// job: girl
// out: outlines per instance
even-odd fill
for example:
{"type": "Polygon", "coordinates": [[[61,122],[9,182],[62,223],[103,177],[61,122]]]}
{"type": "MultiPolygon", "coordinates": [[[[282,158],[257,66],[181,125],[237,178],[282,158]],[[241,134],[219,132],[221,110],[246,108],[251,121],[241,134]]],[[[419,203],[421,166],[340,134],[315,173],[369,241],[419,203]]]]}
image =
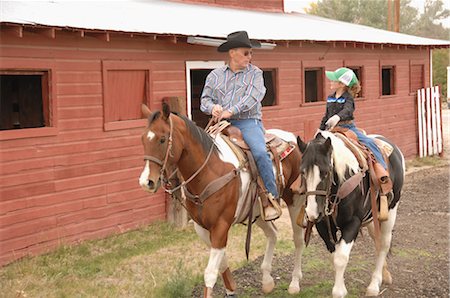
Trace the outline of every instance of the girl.
{"type": "Polygon", "coordinates": [[[355,109],[354,101],[354,97],[360,92],[361,88],[358,80],[355,74],[351,69],[343,67],[338,69],[334,72],[330,71],[326,71],[326,76],[331,82],[331,88],[334,92],[327,99],[326,112],[321,122],[320,129],[323,130],[330,130],[337,125],[341,127],[351,129],[357,136],[359,141],[372,151],[377,161],[386,171],[387,167],[381,152],[373,138],[368,137],[357,128],[354,123],[354,118],[353,114],[355,109]]]}
{"type": "Polygon", "coordinates": [[[358,129],[356,127],[353,120],[354,118],[353,113],[355,109],[354,98],[359,92],[361,88],[355,73],[351,69],[345,68],[340,68],[335,71],[326,71],[327,78],[331,80],[331,89],[335,91],[327,99],[326,112],[321,122],[320,130],[330,130],[337,125],[341,127],[349,129],[355,133],[360,143],[364,144],[372,152],[375,157],[376,161],[372,162],[374,172],[380,187],[380,198],[379,205],[380,211],[377,218],[381,221],[386,221],[388,218],[388,203],[393,199],[392,187],[392,183],[388,173],[386,164],[382,154],[374,139],[367,136],[358,129]]]}

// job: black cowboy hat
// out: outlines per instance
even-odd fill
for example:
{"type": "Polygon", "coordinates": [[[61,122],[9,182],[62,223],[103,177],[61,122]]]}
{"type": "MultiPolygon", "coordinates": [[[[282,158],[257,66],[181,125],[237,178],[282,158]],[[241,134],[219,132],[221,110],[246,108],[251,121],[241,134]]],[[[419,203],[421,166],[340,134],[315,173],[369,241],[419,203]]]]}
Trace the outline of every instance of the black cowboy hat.
{"type": "Polygon", "coordinates": [[[238,48],[260,48],[262,44],[258,41],[252,40],[250,40],[246,31],[238,31],[236,32],[230,33],[227,37],[227,41],[223,43],[219,46],[217,50],[220,52],[226,52],[231,49],[238,48]]]}

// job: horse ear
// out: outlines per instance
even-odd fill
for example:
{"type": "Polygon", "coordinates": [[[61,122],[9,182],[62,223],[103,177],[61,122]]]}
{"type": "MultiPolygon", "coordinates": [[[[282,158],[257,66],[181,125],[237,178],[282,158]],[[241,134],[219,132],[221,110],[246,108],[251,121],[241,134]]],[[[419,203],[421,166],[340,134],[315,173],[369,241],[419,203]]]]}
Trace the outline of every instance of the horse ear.
{"type": "Polygon", "coordinates": [[[168,104],[165,102],[162,103],[163,112],[163,116],[164,120],[167,120],[169,118],[170,114],[171,113],[169,104],[168,104]]]}
{"type": "Polygon", "coordinates": [[[304,154],[305,149],[306,151],[307,144],[304,142],[303,141],[300,137],[301,136],[297,136],[297,143],[302,154],[303,152],[304,154]]]}
{"type": "Polygon", "coordinates": [[[147,105],[143,104],[141,106],[141,110],[143,114],[147,119],[152,113],[150,110],[147,105]]]}
{"type": "Polygon", "coordinates": [[[324,145],[327,151],[330,151],[331,147],[331,140],[328,136],[328,138],[326,138],[324,145]]]}

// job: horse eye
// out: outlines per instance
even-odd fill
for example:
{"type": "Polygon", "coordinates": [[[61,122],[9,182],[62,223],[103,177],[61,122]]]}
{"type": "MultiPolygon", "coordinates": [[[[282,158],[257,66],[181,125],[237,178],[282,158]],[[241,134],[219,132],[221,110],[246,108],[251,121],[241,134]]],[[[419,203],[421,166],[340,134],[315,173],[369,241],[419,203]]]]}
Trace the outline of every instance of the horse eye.
{"type": "Polygon", "coordinates": [[[163,144],[166,140],[165,136],[164,138],[163,136],[160,140],[160,143],[163,144]]]}

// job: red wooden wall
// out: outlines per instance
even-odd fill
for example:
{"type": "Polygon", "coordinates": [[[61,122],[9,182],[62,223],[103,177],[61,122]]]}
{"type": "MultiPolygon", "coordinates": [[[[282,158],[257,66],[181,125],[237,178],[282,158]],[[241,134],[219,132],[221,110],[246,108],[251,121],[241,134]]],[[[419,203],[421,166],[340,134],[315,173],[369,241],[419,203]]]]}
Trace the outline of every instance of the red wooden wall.
{"type": "MultiPolygon", "coordinates": [[[[166,203],[164,194],[148,195],[138,187],[138,178],[143,166],[140,136],[146,120],[136,120],[128,122],[111,122],[106,118],[113,117],[104,106],[107,71],[111,69],[145,70],[149,76],[148,97],[152,109],[158,109],[164,96],[186,97],[185,61],[225,60],[226,56],[209,47],[189,45],[179,39],[176,44],[168,40],[146,36],[112,35],[109,42],[88,36],[82,37],[75,32],[57,31],[54,40],[25,30],[22,38],[2,31],[0,49],[1,69],[49,70],[52,119],[52,127],[27,130],[0,131],[0,163],[1,179],[0,237],[1,245],[0,264],[4,264],[28,254],[40,253],[64,243],[72,243],[125,231],[166,217],[166,203]]],[[[301,45],[279,46],[274,51],[256,50],[252,61],[260,67],[277,69],[278,105],[263,109],[265,128],[281,128],[309,138],[317,128],[325,108],[325,102],[303,104],[303,68],[308,67],[323,67],[329,71],[344,65],[363,66],[365,97],[357,101],[357,125],[371,133],[380,133],[394,140],[409,158],[417,154],[415,101],[410,89],[411,80],[410,71],[411,65],[423,64],[425,85],[429,84],[428,50],[370,47],[305,43],[301,45]],[[396,66],[396,95],[380,97],[380,67],[387,64],[396,66]]]]}

